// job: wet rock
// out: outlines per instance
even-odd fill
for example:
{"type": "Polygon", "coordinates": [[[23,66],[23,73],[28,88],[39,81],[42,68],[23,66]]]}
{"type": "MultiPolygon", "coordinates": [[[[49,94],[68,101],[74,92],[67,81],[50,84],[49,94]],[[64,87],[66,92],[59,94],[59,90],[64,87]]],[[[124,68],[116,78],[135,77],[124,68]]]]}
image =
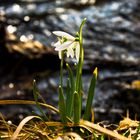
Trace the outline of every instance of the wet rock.
{"type": "Polygon", "coordinates": [[[17,39],[15,35],[7,32],[6,37],[6,46],[9,52],[10,53],[14,53],[16,52],[25,56],[31,59],[38,58],[39,58],[46,54],[46,55],[49,54],[55,55],[55,54],[52,48],[50,48],[46,46],[45,46],[38,41],[29,39],[25,36],[23,34],[20,38],[20,40],[17,39]]]}

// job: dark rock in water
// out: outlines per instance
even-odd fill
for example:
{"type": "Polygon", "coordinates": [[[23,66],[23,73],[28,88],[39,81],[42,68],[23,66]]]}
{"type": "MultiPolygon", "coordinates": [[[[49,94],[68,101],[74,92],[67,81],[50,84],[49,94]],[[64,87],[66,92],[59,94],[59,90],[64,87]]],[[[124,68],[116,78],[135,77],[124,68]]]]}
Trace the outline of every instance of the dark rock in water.
{"type": "MultiPolygon", "coordinates": [[[[21,86],[18,86],[23,83],[22,88],[23,89],[22,94],[19,98],[25,99],[29,97],[31,100],[30,92],[27,94],[23,91],[31,91],[30,87],[33,78],[38,78],[38,86],[41,92],[47,101],[47,102],[57,104],[58,97],[56,93],[57,91],[57,86],[59,78],[56,70],[58,70],[59,66],[59,61],[55,52],[54,54],[53,48],[49,47],[52,42],[55,42],[55,39],[51,32],[55,30],[60,30],[68,32],[73,35],[78,31],[82,19],[86,17],[87,21],[83,31],[84,39],[85,59],[83,77],[85,92],[86,93],[90,80],[90,76],[95,67],[98,66],[99,72],[97,87],[94,100],[95,118],[98,122],[106,119],[112,122],[119,120],[121,115],[125,115],[127,109],[130,110],[131,117],[134,117],[134,114],[138,114],[139,118],[139,107],[138,103],[140,98],[135,89],[132,88],[131,83],[136,80],[140,80],[140,24],[139,25],[140,19],[140,1],[138,0],[107,0],[104,2],[97,0],[97,6],[92,4],[87,0],[83,5],[80,0],[78,1],[69,0],[68,2],[64,1],[38,1],[36,0],[31,3],[25,0],[15,1],[17,2],[0,3],[0,10],[5,12],[3,23],[0,28],[2,34],[5,34],[3,26],[14,35],[10,39],[5,41],[5,35],[2,36],[2,46],[6,45],[7,49],[1,52],[7,52],[3,55],[0,55],[0,63],[1,67],[0,72],[1,84],[1,99],[10,98],[10,93],[15,99],[17,90],[20,90],[21,86]],[[9,83],[14,83],[18,88],[14,90],[7,90],[9,83]],[[56,73],[47,72],[51,69],[56,71],[56,73]],[[28,88],[25,83],[30,83],[28,88]],[[26,40],[32,40],[27,42],[26,40]]],[[[70,58],[65,61],[71,62],[70,58]]]]}
{"type": "MultiPolygon", "coordinates": [[[[19,40],[16,35],[7,31],[6,30],[6,25],[2,24],[1,23],[0,30],[1,37],[0,44],[1,48],[0,49],[0,63],[1,67],[0,74],[1,78],[5,76],[5,80],[8,80],[8,76],[13,77],[18,75],[22,76],[28,74],[36,72],[41,72],[49,69],[53,70],[57,70],[59,67],[59,61],[58,57],[54,51],[53,48],[49,47],[48,47],[44,45],[38,41],[34,40],[28,40],[25,36],[21,36],[21,37],[19,40]],[[54,64],[56,65],[52,65],[52,63],[54,64]]],[[[10,31],[12,30],[12,26],[10,25],[8,26],[10,31]]]]}

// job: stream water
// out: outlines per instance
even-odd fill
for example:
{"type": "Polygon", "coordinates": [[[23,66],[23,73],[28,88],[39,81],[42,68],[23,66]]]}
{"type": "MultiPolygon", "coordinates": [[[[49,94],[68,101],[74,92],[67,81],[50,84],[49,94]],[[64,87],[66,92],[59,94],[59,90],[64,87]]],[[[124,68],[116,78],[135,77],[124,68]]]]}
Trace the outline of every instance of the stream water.
{"type": "MultiPolygon", "coordinates": [[[[136,86],[134,82],[140,80],[140,8],[139,10],[140,4],[139,0],[115,0],[102,2],[101,0],[97,0],[97,4],[92,1],[77,0],[77,1],[70,0],[66,1],[56,0],[35,0],[31,1],[27,0],[12,0],[8,2],[0,0],[0,28],[1,26],[0,35],[2,36],[1,40],[0,61],[1,68],[0,69],[0,99],[33,99],[32,88],[32,83],[33,79],[37,79],[37,84],[41,94],[49,104],[57,106],[58,100],[57,90],[59,79],[59,60],[56,53],[51,46],[51,43],[56,41],[54,36],[52,35],[52,31],[57,30],[65,31],[73,35],[76,33],[83,18],[87,18],[86,24],[83,30],[85,55],[83,71],[84,91],[85,91],[83,103],[85,105],[86,94],[89,84],[92,72],[97,65],[99,72],[97,86],[93,103],[95,114],[95,121],[107,120],[110,122],[118,122],[124,116],[126,116],[126,111],[129,110],[130,116],[133,120],[136,114],[139,119],[140,105],[139,103],[140,99],[140,91],[139,89],[140,85],[136,86]],[[24,43],[17,49],[18,43],[26,41],[27,40],[32,40],[40,42],[42,45],[51,50],[49,53],[40,54],[41,56],[36,58],[35,55],[40,52],[34,52],[34,46],[29,51],[25,50],[24,43]],[[6,35],[2,31],[3,28],[14,35],[9,38],[12,40],[14,37],[14,42],[4,39],[6,35]],[[7,47],[10,51],[5,53],[4,47],[7,47]]],[[[0,111],[4,114],[7,119],[10,119],[17,115],[16,119],[21,119],[32,111],[36,111],[35,107],[29,106],[10,106],[5,105],[0,107],[0,111]]],[[[65,59],[72,64],[71,60],[65,59]]]]}

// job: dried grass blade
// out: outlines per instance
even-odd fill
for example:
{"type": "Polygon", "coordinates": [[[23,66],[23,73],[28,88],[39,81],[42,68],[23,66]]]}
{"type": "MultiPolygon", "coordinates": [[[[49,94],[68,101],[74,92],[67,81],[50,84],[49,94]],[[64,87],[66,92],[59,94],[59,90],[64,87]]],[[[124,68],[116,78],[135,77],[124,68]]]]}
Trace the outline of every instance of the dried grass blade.
{"type": "Polygon", "coordinates": [[[16,140],[19,134],[23,127],[26,123],[34,118],[37,118],[42,119],[40,117],[36,116],[29,116],[25,118],[20,122],[20,123],[14,133],[11,139],[12,140],[16,140]]]}
{"type": "MultiPolygon", "coordinates": [[[[27,104],[25,105],[29,104],[32,105],[36,105],[36,102],[35,101],[25,100],[0,100],[0,105],[14,104],[27,104]]],[[[39,104],[44,107],[45,107],[57,113],[59,113],[59,110],[52,106],[48,104],[43,104],[45,103],[38,102],[38,104],[39,104]]]]}
{"type": "Polygon", "coordinates": [[[92,128],[92,129],[101,133],[103,133],[111,137],[113,137],[119,140],[133,140],[130,138],[128,138],[116,133],[112,131],[102,127],[96,124],[94,124],[88,121],[81,120],[80,123],[80,125],[83,125],[87,127],[92,128]]]}

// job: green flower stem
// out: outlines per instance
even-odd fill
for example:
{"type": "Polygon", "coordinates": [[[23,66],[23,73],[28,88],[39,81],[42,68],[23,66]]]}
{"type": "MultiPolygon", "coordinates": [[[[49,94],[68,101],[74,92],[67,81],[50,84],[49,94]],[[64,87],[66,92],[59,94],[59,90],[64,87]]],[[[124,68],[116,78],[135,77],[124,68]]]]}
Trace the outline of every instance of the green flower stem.
{"type": "Polygon", "coordinates": [[[84,56],[83,43],[82,30],[84,25],[86,21],[86,17],[82,22],[80,26],[79,33],[79,37],[80,51],[79,62],[77,67],[77,71],[76,84],[76,90],[79,94],[80,92],[80,81],[82,74],[82,69],[84,56]]]}
{"type": "Polygon", "coordinates": [[[76,87],[75,91],[76,93],[74,97],[74,105],[75,103],[74,107],[74,121],[75,123],[79,123],[81,115],[82,101],[82,80],[81,82],[82,78],[82,69],[84,58],[83,42],[82,31],[84,25],[86,21],[86,17],[82,22],[80,26],[79,32],[78,36],[79,34],[79,40],[80,50],[79,61],[77,65],[77,69],[76,80],[76,87]],[[75,104],[76,100],[78,100],[77,103],[76,102],[75,104]],[[76,104],[77,107],[75,107],[76,104]],[[75,114],[76,113],[78,114],[75,114]]]}
{"type": "Polygon", "coordinates": [[[63,86],[63,59],[64,52],[62,50],[61,56],[62,58],[61,58],[60,71],[60,84],[62,88],[63,86]]]}
{"type": "Polygon", "coordinates": [[[61,56],[60,71],[60,76],[59,91],[59,108],[61,120],[63,123],[66,123],[66,105],[64,96],[63,91],[63,62],[64,64],[63,59],[64,52],[62,50],[61,56]]]}
{"type": "Polygon", "coordinates": [[[68,62],[66,65],[68,70],[70,81],[71,86],[71,90],[73,93],[75,88],[74,81],[75,81],[74,78],[72,70],[69,65],[68,62]]]}
{"type": "Polygon", "coordinates": [[[67,122],[66,119],[66,106],[64,96],[63,91],[61,86],[59,86],[59,107],[60,115],[62,123],[66,123],[67,122]]]}
{"type": "Polygon", "coordinates": [[[67,96],[66,96],[68,100],[67,105],[66,103],[66,107],[67,111],[66,109],[67,113],[67,116],[71,118],[72,116],[73,111],[72,113],[73,109],[73,104],[74,100],[73,102],[74,96],[74,92],[75,88],[74,85],[75,87],[74,82],[74,78],[73,73],[68,63],[66,65],[68,70],[69,76],[69,84],[71,84],[67,87],[69,87],[69,91],[67,91],[67,96]]]}

